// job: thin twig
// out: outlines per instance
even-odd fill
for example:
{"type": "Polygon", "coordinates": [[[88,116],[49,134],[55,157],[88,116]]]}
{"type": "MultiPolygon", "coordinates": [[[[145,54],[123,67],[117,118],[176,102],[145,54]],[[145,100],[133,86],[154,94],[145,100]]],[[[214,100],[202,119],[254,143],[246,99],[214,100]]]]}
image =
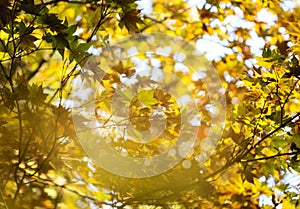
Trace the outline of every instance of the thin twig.
{"type": "Polygon", "coordinates": [[[282,156],[296,155],[299,154],[299,151],[295,152],[283,153],[279,153],[275,155],[269,156],[258,158],[251,159],[245,160],[242,159],[241,162],[250,162],[263,160],[267,160],[282,156]]]}

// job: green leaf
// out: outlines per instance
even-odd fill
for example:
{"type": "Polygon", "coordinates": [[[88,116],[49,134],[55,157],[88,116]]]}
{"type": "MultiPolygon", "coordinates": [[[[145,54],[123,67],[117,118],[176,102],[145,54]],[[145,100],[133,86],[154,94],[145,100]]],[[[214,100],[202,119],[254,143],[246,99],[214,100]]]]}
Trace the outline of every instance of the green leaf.
{"type": "Polygon", "coordinates": [[[77,25],[72,25],[67,28],[68,29],[63,30],[63,32],[69,35],[71,35],[75,33],[77,29],[77,25]]]}
{"type": "Polygon", "coordinates": [[[57,50],[62,57],[63,59],[64,57],[64,50],[65,52],[64,48],[58,48],[57,50]]]}
{"type": "Polygon", "coordinates": [[[70,49],[70,45],[68,41],[65,36],[61,33],[60,33],[56,36],[57,44],[58,46],[62,46],[67,48],[70,49]]]}
{"type": "Polygon", "coordinates": [[[56,31],[57,32],[63,31],[63,30],[67,29],[67,25],[66,27],[63,23],[62,25],[62,20],[60,20],[57,16],[57,14],[49,13],[50,14],[46,14],[42,16],[42,21],[49,26],[50,30],[54,32],[56,31]]]}
{"type": "Polygon", "coordinates": [[[21,39],[20,40],[21,44],[20,45],[22,49],[29,49],[36,48],[35,44],[33,43],[38,40],[35,36],[30,35],[26,35],[21,39]]]}
{"type": "Polygon", "coordinates": [[[0,12],[1,10],[0,17],[0,26],[1,24],[1,23],[5,25],[7,23],[11,16],[10,15],[10,11],[11,11],[9,7],[11,6],[11,3],[9,1],[5,1],[3,0],[1,1],[0,2],[0,10],[1,8],[0,12]]]}
{"type": "Polygon", "coordinates": [[[284,78],[291,78],[293,75],[293,73],[291,72],[287,72],[281,77],[284,78]]]}
{"type": "Polygon", "coordinates": [[[271,56],[271,50],[269,48],[265,47],[264,48],[262,53],[262,57],[265,58],[267,58],[271,56]]]}
{"type": "Polygon", "coordinates": [[[124,90],[125,89],[120,89],[116,90],[115,94],[121,102],[123,102],[125,105],[126,106],[128,107],[130,104],[130,102],[133,97],[133,91],[132,93],[131,89],[127,88],[124,90]]]}
{"type": "Polygon", "coordinates": [[[247,169],[244,173],[245,177],[248,182],[253,184],[254,183],[254,179],[255,175],[249,170],[247,169]]]}
{"type": "Polygon", "coordinates": [[[42,39],[46,41],[48,43],[52,43],[53,39],[53,37],[50,33],[46,33],[47,34],[42,37],[42,39]]]}
{"type": "Polygon", "coordinates": [[[299,62],[295,55],[293,55],[291,62],[293,67],[297,67],[299,64],[299,62]]]}
{"type": "Polygon", "coordinates": [[[125,26],[128,30],[129,31],[135,32],[139,32],[139,28],[138,28],[137,24],[141,24],[144,22],[139,18],[140,10],[130,10],[128,11],[127,11],[123,14],[121,19],[119,23],[119,26],[122,28],[125,24],[125,26]]]}
{"type": "Polygon", "coordinates": [[[39,86],[35,84],[32,85],[28,87],[29,93],[29,97],[31,98],[31,102],[32,101],[38,105],[42,104],[45,100],[47,96],[48,95],[43,92],[43,88],[40,84],[39,86]]]}
{"type": "Polygon", "coordinates": [[[85,52],[91,47],[92,43],[80,43],[77,48],[76,51],[81,52],[85,52]]]}
{"type": "Polygon", "coordinates": [[[4,46],[4,42],[1,38],[0,40],[0,52],[6,52],[7,51],[5,45],[4,46]]]}
{"type": "Polygon", "coordinates": [[[156,104],[159,102],[153,97],[154,95],[154,90],[142,90],[142,91],[138,93],[138,100],[142,102],[145,106],[151,108],[151,106],[156,104]]]}

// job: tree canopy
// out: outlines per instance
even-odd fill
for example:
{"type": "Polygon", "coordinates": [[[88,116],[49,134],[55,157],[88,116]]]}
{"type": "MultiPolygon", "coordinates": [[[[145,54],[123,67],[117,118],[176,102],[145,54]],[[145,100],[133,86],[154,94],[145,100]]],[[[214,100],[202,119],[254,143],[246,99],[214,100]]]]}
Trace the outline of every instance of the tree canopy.
{"type": "Polygon", "coordinates": [[[0,0],[0,208],[10,209],[69,208],[277,208],[300,208],[299,198],[300,144],[300,4],[295,0],[219,0],[194,1],[134,0],[0,0]],[[141,158],[146,166],[137,163],[135,167],[130,167],[132,162],[136,163],[141,158]],[[153,161],[155,165],[147,170],[153,161]]]}

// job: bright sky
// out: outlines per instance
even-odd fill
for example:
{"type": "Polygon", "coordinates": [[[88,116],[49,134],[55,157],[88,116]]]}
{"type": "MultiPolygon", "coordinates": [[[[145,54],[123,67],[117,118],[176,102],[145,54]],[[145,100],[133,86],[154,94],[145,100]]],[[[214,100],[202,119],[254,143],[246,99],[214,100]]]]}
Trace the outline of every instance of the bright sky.
{"type": "MultiPolygon", "coordinates": [[[[196,45],[197,49],[202,53],[206,53],[206,57],[210,60],[218,60],[222,56],[233,53],[232,49],[226,47],[228,43],[227,41],[221,40],[216,36],[212,36],[205,34],[201,39],[197,40],[196,45]]],[[[242,10],[236,7],[235,10],[236,15],[231,15],[226,17],[223,23],[216,21],[212,22],[212,25],[220,26],[229,33],[229,39],[235,39],[235,36],[233,32],[235,27],[241,27],[247,29],[251,29],[255,24],[243,19],[244,15],[242,10]]],[[[258,37],[254,30],[251,34],[251,39],[248,39],[246,43],[250,46],[251,53],[255,55],[261,55],[265,42],[262,38],[258,37]]],[[[267,11],[267,9],[262,9],[257,15],[257,21],[267,21],[269,28],[277,20],[277,16],[267,11]]],[[[139,9],[142,9],[142,13],[148,15],[153,12],[152,5],[152,0],[139,0],[138,5],[139,9]]],[[[295,7],[295,0],[286,0],[280,5],[286,10],[293,10],[295,7]]],[[[204,0],[186,0],[190,5],[202,9],[206,1],[204,0]]],[[[231,3],[226,4],[220,4],[220,7],[225,7],[231,3]]],[[[217,8],[212,7],[212,11],[217,8]]],[[[253,0],[254,3],[257,0],[253,0]]],[[[250,64],[249,62],[245,64],[250,64]]],[[[283,33],[286,31],[282,31],[283,33]]]]}

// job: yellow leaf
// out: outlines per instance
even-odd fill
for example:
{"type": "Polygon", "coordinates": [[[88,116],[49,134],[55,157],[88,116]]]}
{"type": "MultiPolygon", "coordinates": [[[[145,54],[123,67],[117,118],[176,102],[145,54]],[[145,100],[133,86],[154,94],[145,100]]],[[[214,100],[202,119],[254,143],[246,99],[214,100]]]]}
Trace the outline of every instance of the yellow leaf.
{"type": "Polygon", "coordinates": [[[269,62],[268,59],[256,56],[257,57],[255,57],[258,63],[258,65],[259,65],[266,68],[271,68],[274,63],[275,62],[269,62]]]}

